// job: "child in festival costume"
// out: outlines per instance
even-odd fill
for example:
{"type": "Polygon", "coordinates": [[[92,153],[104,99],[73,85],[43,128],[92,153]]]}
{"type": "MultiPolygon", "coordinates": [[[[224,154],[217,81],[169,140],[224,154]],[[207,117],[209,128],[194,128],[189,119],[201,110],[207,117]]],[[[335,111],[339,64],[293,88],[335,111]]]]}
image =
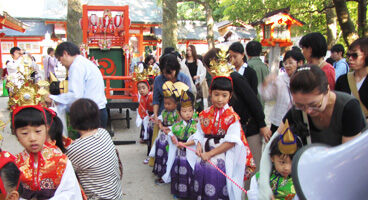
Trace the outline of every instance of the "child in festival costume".
{"type": "Polygon", "coordinates": [[[12,124],[13,132],[17,137],[20,143],[25,147],[24,151],[16,155],[16,164],[22,173],[21,178],[23,185],[24,191],[21,197],[25,199],[30,199],[34,198],[41,199],[82,199],[81,192],[71,163],[65,154],[56,148],[44,145],[47,135],[47,124],[45,110],[39,105],[27,105],[25,106],[20,106],[13,110],[12,117],[12,124]]]}
{"type": "MultiPolygon", "coordinates": [[[[152,106],[153,94],[151,88],[151,84],[149,83],[150,79],[148,76],[146,69],[142,72],[144,73],[139,73],[135,71],[133,75],[133,80],[137,82],[137,86],[140,97],[138,110],[137,113],[136,123],[137,127],[141,126],[140,137],[140,142],[143,143],[145,142],[143,141],[147,141],[147,147],[148,145],[147,154],[148,155],[151,148],[151,142],[152,138],[153,126],[154,126],[151,119],[153,114],[153,104],[152,106]]],[[[149,161],[149,157],[142,162],[146,165],[149,161]]]]}
{"type": "MultiPolygon", "coordinates": [[[[273,164],[272,171],[270,178],[270,183],[273,193],[273,199],[298,199],[296,193],[291,176],[292,168],[292,159],[296,152],[301,146],[301,142],[298,142],[297,136],[293,134],[290,128],[287,119],[284,127],[283,134],[278,137],[274,138],[270,146],[270,158],[273,164]]],[[[258,181],[260,173],[259,171],[254,177],[253,175],[251,182],[250,189],[247,194],[249,200],[258,200],[258,181]]]]}
{"type": "Polygon", "coordinates": [[[188,150],[180,145],[181,144],[195,149],[195,143],[192,135],[196,132],[197,128],[197,121],[193,120],[194,108],[194,104],[195,100],[194,95],[188,91],[184,92],[184,90],[180,98],[180,102],[177,109],[178,109],[182,121],[173,125],[172,130],[168,135],[172,138],[169,141],[169,150],[168,157],[166,174],[161,178],[166,182],[170,182],[171,177],[171,193],[180,198],[189,198],[191,193],[190,189],[191,187],[191,182],[193,179],[193,171],[195,163],[197,157],[194,152],[188,150]]]}
{"type": "Polygon", "coordinates": [[[171,81],[167,81],[163,84],[164,104],[165,109],[162,112],[158,119],[159,119],[159,125],[160,131],[154,143],[150,153],[150,157],[155,157],[155,161],[153,170],[154,174],[158,177],[155,181],[156,184],[161,184],[166,183],[161,178],[166,172],[166,164],[168,157],[168,152],[167,148],[168,144],[168,134],[171,130],[171,126],[175,123],[179,121],[179,116],[177,110],[177,100],[180,96],[180,92],[183,90],[187,90],[190,88],[182,82],[176,82],[174,85],[171,81]]]}
{"type": "Polygon", "coordinates": [[[1,190],[0,199],[3,200],[18,200],[20,195],[21,193],[22,195],[23,188],[21,183],[20,182],[20,177],[21,173],[20,171],[15,164],[15,159],[17,158],[9,153],[10,152],[2,151],[0,148],[0,192],[1,190]]]}
{"type": "Polygon", "coordinates": [[[244,177],[246,169],[246,165],[254,168],[254,161],[244,134],[239,121],[239,117],[228,103],[233,94],[232,79],[228,76],[233,71],[231,67],[227,65],[226,56],[226,51],[221,51],[218,65],[215,60],[211,60],[212,72],[216,74],[212,81],[210,89],[212,105],[211,107],[201,112],[199,116],[200,122],[197,127],[197,131],[194,135],[194,140],[197,146],[196,154],[202,158],[197,160],[194,171],[193,194],[192,199],[199,199],[213,200],[217,199],[229,199],[236,200],[241,199],[242,191],[215,168],[211,164],[205,161],[209,160],[225,173],[239,185],[243,185],[244,177]]]}

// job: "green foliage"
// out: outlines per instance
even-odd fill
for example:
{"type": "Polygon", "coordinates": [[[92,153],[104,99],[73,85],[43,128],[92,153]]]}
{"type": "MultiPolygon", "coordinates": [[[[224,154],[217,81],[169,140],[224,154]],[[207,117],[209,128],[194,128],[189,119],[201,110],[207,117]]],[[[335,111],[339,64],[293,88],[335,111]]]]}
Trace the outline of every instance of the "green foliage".
{"type": "MultiPolygon", "coordinates": [[[[290,14],[296,18],[306,23],[303,27],[292,27],[292,36],[298,36],[303,35],[307,33],[314,32],[320,32],[325,35],[327,31],[326,28],[326,20],[324,0],[310,0],[306,1],[302,0],[222,0],[217,11],[216,9],[213,13],[217,13],[219,11],[224,13],[224,16],[220,19],[234,21],[239,19],[247,23],[250,23],[260,19],[265,16],[266,13],[279,9],[283,8],[290,7],[290,14]]],[[[356,23],[357,15],[357,2],[348,2],[348,7],[352,18],[356,23]]],[[[338,33],[340,32],[340,28],[338,25],[338,33]]]]}
{"type": "Polygon", "coordinates": [[[192,2],[182,2],[178,3],[178,13],[177,11],[178,20],[199,20],[204,21],[206,20],[206,16],[204,8],[201,4],[194,2],[190,1],[192,2]]]}

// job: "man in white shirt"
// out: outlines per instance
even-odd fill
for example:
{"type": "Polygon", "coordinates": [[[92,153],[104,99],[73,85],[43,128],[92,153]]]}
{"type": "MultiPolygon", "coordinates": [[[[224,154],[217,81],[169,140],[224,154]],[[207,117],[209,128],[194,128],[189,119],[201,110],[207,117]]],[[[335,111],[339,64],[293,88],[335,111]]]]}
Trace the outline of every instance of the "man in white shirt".
{"type": "Polygon", "coordinates": [[[12,59],[8,62],[7,66],[8,76],[14,75],[15,74],[19,71],[24,72],[24,67],[19,63],[21,62],[22,50],[18,47],[15,47],[11,48],[10,52],[12,59]]]}
{"type": "Polygon", "coordinates": [[[98,106],[100,110],[100,126],[104,128],[107,123],[107,115],[106,106],[107,100],[105,94],[104,87],[104,83],[102,75],[100,71],[96,65],[86,58],[80,55],[80,51],[78,47],[74,44],[70,42],[63,42],[57,46],[55,53],[56,57],[67,70],[69,70],[68,81],[68,92],[57,95],[50,95],[46,98],[46,102],[51,103],[53,99],[56,103],[61,104],[65,106],[69,109],[73,102],[80,98],[87,98],[93,100],[98,106]]]}

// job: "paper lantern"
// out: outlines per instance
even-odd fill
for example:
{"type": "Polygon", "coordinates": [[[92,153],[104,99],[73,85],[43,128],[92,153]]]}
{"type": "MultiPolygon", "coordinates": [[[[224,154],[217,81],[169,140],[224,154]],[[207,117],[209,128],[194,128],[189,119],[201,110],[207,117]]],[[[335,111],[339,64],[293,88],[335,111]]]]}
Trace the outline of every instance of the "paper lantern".
{"type": "Polygon", "coordinates": [[[114,33],[115,29],[115,26],[113,24],[109,24],[108,29],[111,33],[114,33]]]}
{"type": "Polygon", "coordinates": [[[96,33],[97,31],[97,26],[90,26],[91,30],[92,28],[92,33],[96,33]]]}
{"type": "Polygon", "coordinates": [[[98,18],[96,14],[92,14],[89,19],[91,25],[93,26],[97,26],[98,24],[98,18]]]}
{"type": "Polygon", "coordinates": [[[110,22],[110,17],[108,15],[104,15],[103,20],[102,18],[103,22],[103,26],[107,28],[109,26],[110,22]]]}
{"type": "Polygon", "coordinates": [[[116,15],[114,18],[114,24],[116,28],[117,26],[117,28],[121,26],[123,19],[121,15],[116,15]]]}

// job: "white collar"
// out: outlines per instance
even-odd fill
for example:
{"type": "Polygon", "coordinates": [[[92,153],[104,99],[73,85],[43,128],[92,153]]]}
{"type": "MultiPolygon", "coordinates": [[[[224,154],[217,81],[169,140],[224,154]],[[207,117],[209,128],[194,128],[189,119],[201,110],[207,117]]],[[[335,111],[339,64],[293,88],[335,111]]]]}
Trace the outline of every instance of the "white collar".
{"type": "Polygon", "coordinates": [[[216,120],[218,120],[220,115],[219,114],[220,111],[222,111],[222,114],[227,108],[228,110],[229,106],[227,103],[224,107],[223,105],[223,108],[219,109],[218,110],[216,113],[216,120]]]}
{"type": "Polygon", "coordinates": [[[248,66],[247,63],[244,63],[239,69],[238,73],[241,75],[244,75],[245,68],[248,66]]]}

